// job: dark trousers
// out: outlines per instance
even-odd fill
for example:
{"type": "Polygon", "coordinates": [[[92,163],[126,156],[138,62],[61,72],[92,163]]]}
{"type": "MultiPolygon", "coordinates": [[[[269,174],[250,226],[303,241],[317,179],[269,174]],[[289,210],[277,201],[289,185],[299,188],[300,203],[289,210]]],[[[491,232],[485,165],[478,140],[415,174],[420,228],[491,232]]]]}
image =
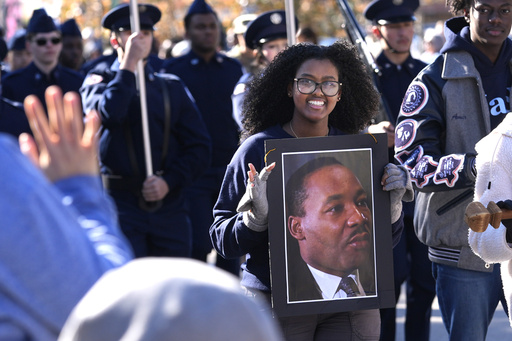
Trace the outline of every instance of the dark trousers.
{"type": "Polygon", "coordinates": [[[184,199],[178,196],[175,200],[169,200],[165,201],[161,208],[153,212],[149,212],[144,210],[139,207],[139,198],[128,191],[119,190],[112,190],[110,193],[116,203],[121,230],[130,243],[136,258],[143,257],[190,257],[192,246],[192,228],[187,213],[184,208],[184,199]]]}
{"type": "MultiPolygon", "coordinates": [[[[428,257],[428,247],[420,242],[416,236],[413,226],[412,216],[405,216],[404,221],[404,230],[399,244],[395,246],[393,251],[394,261],[394,271],[395,291],[396,301],[398,301],[400,295],[402,283],[406,282],[406,303],[405,340],[410,341],[428,341],[430,333],[430,325],[431,309],[432,303],[435,297],[435,281],[432,275],[432,265],[428,257]]],[[[381,321],[381,333],[380,340],[385,341],[395,340],[396,326],[396,308],[380,309],[381,321]]]]}
{"type": "MultiPolygon", "coordinates": [[[[185,191],[188,214],[192,225],[192,258],[203,261],[207,261],[207,255],[212,251],[213,247],[209,233],[209,229],[213,222],[213,208],[217,200],[226,168],[214,168],[210,170],[185,191]]],[[[216,266],[233,274],[239,277],[240,267],[240,259],[225,259],[217,254],[216,266]]]]}

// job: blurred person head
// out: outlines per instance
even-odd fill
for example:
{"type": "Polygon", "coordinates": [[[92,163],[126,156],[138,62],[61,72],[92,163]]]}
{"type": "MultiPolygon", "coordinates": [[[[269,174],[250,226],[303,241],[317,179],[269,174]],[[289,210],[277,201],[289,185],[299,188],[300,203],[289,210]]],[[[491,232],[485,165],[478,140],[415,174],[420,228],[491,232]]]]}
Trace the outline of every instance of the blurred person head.
{"type": "Polygon", "coordinates": [[[61,33],[59,29],[52,18],[47,14],[45,10],[41,8],[33,11],[33,15],[29,21],[27,28],[26,41],[26,48],[31,54],[35,65],[44,73],[49,74],[51,70],[53,70],[58,63],[59,56],[62,49],[62,40],[61,33]]]}
{"type": "Polygon", "coordinates": [[[75,70],[79,70],[82,65],[84,61],[83,53],[84,51],[84,45],[82,35],[80,30],[75,20],[76,19],[69,19],[60,25],[60,28],[62,36],[62,50],[60,56],[60,62],[62,65],[75,70]]]}
{"type": "Polygon", "coordinates": [[[318,37],[315,31],[310,27],[305,27],[300,29],[297,35],[297,42],[299,43],[304,42],[308,42],[314,44],[318,44],[318,37]]]}
{"type": "MultiPolygon", "coordinates": [[[[279,53],[288,47],[286,23],[286,15],[284,10],[277,10],[263,13],[250,23],[244,35],[247,47],[256,50],[255,62],[259,68],[266,67],[279,53]]],[[[297,31],[299,24],[298,19],[295,16],[295,28],[297,31]]]]}
{"type": "Polygon", "coordinates": [[[282,337],[274,321],[268,313],[262,310],[262,304],[267,304],[246,296],[241,290],[238,278],[229,273],[196,260],[175,258],[142,258],[131,262],[120,268],[108,272],[97,282],[78,304],[69,317],[58,340],[106,341],[131,340],[149,341],[170,340],[214,340],[233,341],[242,339],[248,341],[280,341],[282,337]]]}
{"type": "MultiPolygon", "coordinates": [[[[124,3],[113,8],[104,16],[101,23],[103,27],[111,31],[110,42],[112,46],[117,52],[120,58],[122,58],[126,43],[132,33],[130,21],[130,4],[124,3]]],[[[139,14],[140,28],[142,35],[153,37],[154,25],[161,19],[161,11],[156,6],[149,4],[138,4],[139,14]]],[[[151,51],[148,49],[148,56],[151,51]]]]}
{"type": "Polygon", "coordinates": [[[373,23],[372,33],[380,40],[380,45],[384,53],[392,62],[398,61],[398,65],[410,55],[410,50],[414,35],[414,23],[416,19],[413,12],[419,7],[419,0],[406,0],[399,2],[391,0],[373,0],[366,8],[364,12],[365,17],[373,23]]]}
{"type": "Polygon", "coordinates": [[[210,5],[205,2],[205,0],[195,0],[191,5],[184,19],[185,29],[185,38],[189,40],[191,49],[207,61],[214,56],[219,48],[221,39],[221,33],[220,24],[216,13],[210,5]]]}
{"type": "Polygon", "coordinates": [[[32,61],[32,57],[31,53],[27,50],[26,45],[26,29],[18,29],[15,33],[11,38],[8,43],[8,48],[9,52],[8,57],[8,62],[10,66],[10,70],[13,71],[26,67],[32,61]]]}

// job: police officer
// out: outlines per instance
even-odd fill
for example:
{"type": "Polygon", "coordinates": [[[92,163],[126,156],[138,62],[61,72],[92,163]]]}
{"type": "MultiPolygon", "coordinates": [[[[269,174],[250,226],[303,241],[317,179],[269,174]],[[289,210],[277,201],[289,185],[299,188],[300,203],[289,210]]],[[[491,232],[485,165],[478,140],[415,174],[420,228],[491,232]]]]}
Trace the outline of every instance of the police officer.
{"type": "MultiPolygon", "coordinates": [[[[379,117],[376,124],[370,127],[369,131],[373,133],[383,132],[387,133],[390,159],[393,163],[394,131],[396,120],[400,111],[402,100],[409,85],[414,78],[426,65],[421,61],[412,57],[410,50],[414,34],[414,12],[419,6],[419,0],[405,0],[401,1],[385,0],[374,0],[367,7],[364,12],[365,17],[372,22],[372,31],[375,37],[379,40],[382,51],[376,59],[380,72],[377,78],[377,86],[383,97],[388,117],[379,117]]],[[[394,260],[395,295],[398,300],[402,283],[407,280],[407,308],[405,328],[406,340],[429,340],[431,307],[435,294],[435,283],[431,273],[431,264],[427,255],[427,247],[420,242],[415,234],[413,224],[414,202],[404,204],[404,230],[399,244],[393,249],[394,260]]],[[[381,340],[394,340],[396,325],[396,308],[381,309],[381,340]]]]}
{"type": "Polygon", "coordinates": [[[79,71],[81,67],[84,62],[83,53],[84,49],[84,45],[81,32],[74,18],[69,19],[60,25],[60,28],[62,36],[62,48],[60,56],[60,63],[64,66],[68,67],[74,70],[79,71]]]}
{"type": "MultiPolygon", "coordinates": [[[[195,0],[190,7],[184,19],[186,38],[190,40],[191,50],[185,55],[178,58],[168,60],[164,65],[165,70],[180,77],[191,92],[197,104],[211,136],[213,149],[211,166],[201,178],[192,185],[187,194],[188,205],[191,215],[194,232],[194,246],[193,257],[203,261],[213,248],[209,236],[209,228],[213,222],[212,211],[217,198],[227,165],[230,161],[238,145],[238,127],[232,117],[231,95],[237,82],[242,75],[242,67],[239,61],[217,52],[220,44],[220,25],[216,12],[203,0],[195,0]]],[[[232,272],[238,274],[239,270],[239,261],[227,261],[226,267],[232,272]]],[[[221,257],[217,257],[218,261],[224,261],[221,257]]]]}
{"type": "MultiPolygon", "coordinates": [[[[0,132],[10,133],[16,137],[23,132],[30,132],[30,128],[24,112],[22,103],[10,101],[0,96],[0,132]]],[[[0,39],[0,61],[4,59],[8,52],[8,46],[2,37],[0,39]]],[[[5,72],[0,67],[0,76],[5,72]]],[[[0,86],[1,88],[1,81],[0,86]]]]}
{"type": "MultiPolygon", "coordinates": [[[[248,25],[247,29],[244,35],[247,46],[255,51],[255,57],[248,70],[239,80],[232,95],[233,109],[233,117],[242,129],[242,106],[248,84],[255,74],[259,74],[278,54],[288,46],[285,11],[279,10],[266,12],[260,15],[248,25]]],[[[299,26],[298,19],[295,17],[295,29],[297,32],[299,26]]]]}
{"type": "Polygon", "coordinates": [[[58,60],[62,46],[62,42],[61,33],[55,24],[52,18],[48,15],[44,9],[36,9],[33,14],[27,26],[26,43],[27,50],[32,54],[33,60],[27,67],[11,72],[4,77],[2,81],[2,96],[13,101],[19,102],[23,102],[26,96],[33,94],[37,96],[45,106],[44,91],[51,85],[56,85],[60,87],[64,93],[70,91],[78,92],[83,80],[83,76],[76,72],[59,64],[58,60]]]}
{"type": "Polygon", "coordinates": [[[103,130],[100,142],[100,160],[104,183],[117,205],[121,228],[131,243],[136,257],[151,256],[168,256],[187,257],[191,256],[192,234],[190,221],[184,207],[183,189],[201,174],[209,165],[211,149],[208,133],[198,110],[183,84],[176,76],[156,73],[149,63],[145,62],[144,74],[147,96],[148,119],[154,175],[147,177],[143,144],[140,97],[137,88],[135,71],[137,63],[149,56],[153,35],[153,26],[160,20],[161,12],[157,7],[147,4],[138,5],[141,31],[132,33],[130,26],[130,9],[127,3],[114,8],[103,17],[102,26],[112,32],[110,41],[118,56],[111,66],[104,65],[93,70],[88,74],[81,89],[82,101],[86,111],[93,109],[97,110],[102,120],[103,130]]]}
{"type": "Polygon", "coordinates": [[[26,48],[26,29],[18,29],[8,42],[7,46],[9,51],[8,56],[9,71],[14,71],[26,67],[32,61],[32,57],[30,52],[26,48]]]}

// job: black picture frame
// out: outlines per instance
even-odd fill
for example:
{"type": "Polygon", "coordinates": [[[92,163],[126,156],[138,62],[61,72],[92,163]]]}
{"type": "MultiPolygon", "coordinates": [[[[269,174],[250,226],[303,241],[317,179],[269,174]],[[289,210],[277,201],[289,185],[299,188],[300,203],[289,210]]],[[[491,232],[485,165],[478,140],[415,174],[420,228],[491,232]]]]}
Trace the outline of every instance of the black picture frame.
{"type": "Polygon", "coordinates": [[[384,167],[388,162],[387,138],[385,134],[361,134],[297,139],[275,139],[265,141],[266,157],[267,165],[276,162],[276,166],[268,180],[267,191],[269,206],[269,237],[272,301],[273,313],[280,317],[386,308],[393,307],[395,303],[390,208],[389,193],[383,191],[381,183],[384,167]],[[358,272],[360,285],[364,287],[365,296],[337,298],[293,298],[291,280],[297,273],[296,263],[303,262],[307,273],[300,272],[300,285],[313,278],[302,259],[297,243],[288,230],[286,201],[286,183],[292,173],[309,160],[324,157],[333,157],[350,169],[358,178],[368,197],[368,205],[372,215],[371,222],[372,239],[370,243],[373,247],[368,259],[358,272]]]}

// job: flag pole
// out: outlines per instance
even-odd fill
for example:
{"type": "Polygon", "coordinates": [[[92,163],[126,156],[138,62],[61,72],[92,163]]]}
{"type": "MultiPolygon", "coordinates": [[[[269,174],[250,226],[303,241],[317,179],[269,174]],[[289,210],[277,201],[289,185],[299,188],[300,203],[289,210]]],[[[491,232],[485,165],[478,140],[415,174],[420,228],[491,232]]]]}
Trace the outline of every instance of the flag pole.
{"type": "Polygon", "coordinates": [[[295,20],[294,1],[292,0],[285,0],[286,25],[288,46],[293,46],[296,42],[296,33],[295,20]]]}
{"type": "MultiPolygon", "coordinates": [[[[136,75],[137,84],[140,95],[141,115],[143,138],[143,142],[146,170],[146,177],[153,175],[152,159],[150,137],[149,131],[146,89],[144,67],[143,60],[139,60],[137,64],[136,75]]],[[[140,32],[140,21],[137,0],[130,0],[130,20],[132,33],[140,32]]]]}

